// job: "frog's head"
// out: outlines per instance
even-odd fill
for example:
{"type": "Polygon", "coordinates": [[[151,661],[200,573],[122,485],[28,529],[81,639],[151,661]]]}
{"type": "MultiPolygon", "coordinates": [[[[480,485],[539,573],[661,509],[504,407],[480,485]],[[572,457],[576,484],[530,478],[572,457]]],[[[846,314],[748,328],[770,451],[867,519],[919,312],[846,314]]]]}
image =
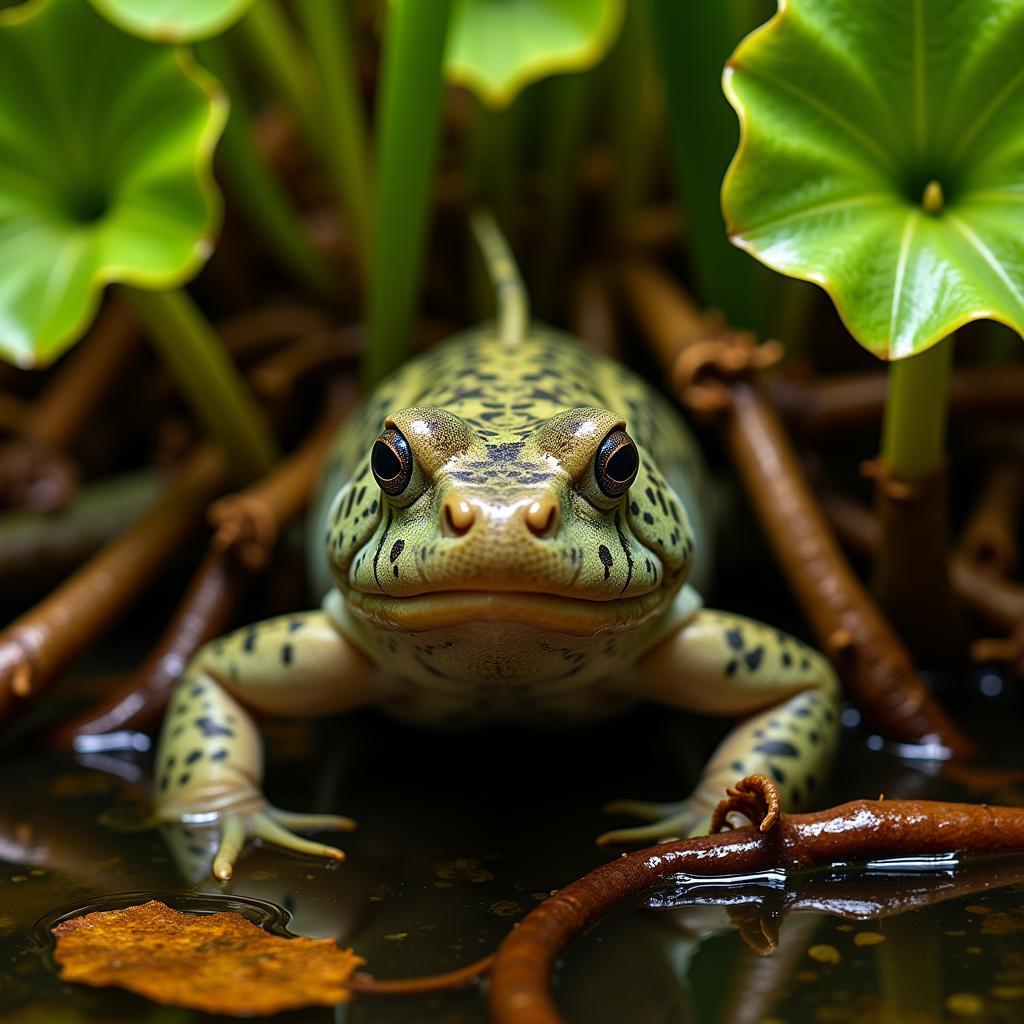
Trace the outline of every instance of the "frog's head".
{"type": "Polygon", "coordinates": [[[690,524],[678,498],[629,435],[627,426],[617,414],[598,408],[571,408],[521,430],[501,434],[439,408],[410,408],[392,414],[348,486],[339,493],[331,510],[327,538],[333,574],[351,604],[395,629],[421,630],[480,620],[542,623],[575,634],[625,627],[658,613],[682,584],[694,549],[690,524]]]}

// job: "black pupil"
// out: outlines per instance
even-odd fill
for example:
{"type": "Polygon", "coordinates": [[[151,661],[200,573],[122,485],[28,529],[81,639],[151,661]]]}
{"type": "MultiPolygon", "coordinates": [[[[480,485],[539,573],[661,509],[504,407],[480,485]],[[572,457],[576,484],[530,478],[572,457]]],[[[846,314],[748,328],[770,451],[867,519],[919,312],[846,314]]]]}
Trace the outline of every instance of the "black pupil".
{"type": "Polygon", "coordinates": [[[617,483],[624,483],[630,481],[638,467],[638,454],[635,446],[630,441],[620,445],[617,450],[612,453],[605,466],[605,471],[609,478],[617,483]]]}
{"type": "Polygon", "coordinates": [[[372,458],[372,466],[375,474],[380,480],[391,481],[398,477],[402,471],[402,463],[395,451],[383,440],[379,440],[375,443],[372,458]]]}

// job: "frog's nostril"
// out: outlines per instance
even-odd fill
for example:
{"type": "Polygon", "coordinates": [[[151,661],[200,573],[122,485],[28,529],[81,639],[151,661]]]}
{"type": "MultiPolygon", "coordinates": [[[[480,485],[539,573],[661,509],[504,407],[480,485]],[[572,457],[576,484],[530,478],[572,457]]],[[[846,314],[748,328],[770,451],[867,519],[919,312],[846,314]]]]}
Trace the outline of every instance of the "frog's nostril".
{"type": "Polygon", "coordinates": [[[539,538],[549,538],[556,532],[558,524],[558,506],[552,499],[540,499],[532,503],[527,510],[525,517],[526,524],[530,531],[539,538]]]}
{"type": "Polygon", "coordinates": [[[465,535],[473,526],[475,519],[475,513],[471,506],[464,500],[454,496],[446,499],[444,504],[443,519],[443,529],[448,536],[456,537],[465,535]]]}

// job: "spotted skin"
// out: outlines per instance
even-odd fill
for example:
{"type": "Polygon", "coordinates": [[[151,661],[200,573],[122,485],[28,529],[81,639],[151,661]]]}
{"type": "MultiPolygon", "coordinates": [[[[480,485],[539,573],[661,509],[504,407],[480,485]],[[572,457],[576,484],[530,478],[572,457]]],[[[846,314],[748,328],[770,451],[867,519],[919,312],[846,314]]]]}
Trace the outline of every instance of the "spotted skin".
{"type": "MultiPolygon", "coordinates": [[[[702,609],[698,590],[710,571],[706,479],[694,440],[675,412],[645,381],[561,333],[529,323],[519,285],[499,281],[498,293],[515,299],[496,323],[464,333],[411,363],[381,385],[343,427],[327,460],[310,532],[310,569],[323,609],[249,626],[203,648],[189,666],[171,702],[158,754],[156,808],[165,821],[214,814],[224,821],[214,872],[225,878],[246,837],[259,836],[309,853],[311,846],[283,829],[318,823],[266,807],[261,795],[262,757],[257,730],[247,711],[317,715],[370,703],[417,724],[456,729],[499,720],[557,727],[611,715],[638,698],[747,719],[724,741],[690,799],[668,809],[632,804],[623,807],[657,823],[614,834],[624,841],[692,831],[705,822],[710,805],[737,776],[759,771],[779,779],[789,804],[806,799],[823,776],[836,731],[836,684],[824,659],[774,630],[702,609]],[[598,486],[594,460],[603,439],[624,428],[635,441],[640,459],[636,478],[625,493],[611,499],[598,486]],[[375,481],[369,461],[374,441],[385,428],[401,431],[412,454],[410,479],[399,494],[388,496],[375,481]]],[[[512,265],[499,253],[500,274],[512,265]]]]}

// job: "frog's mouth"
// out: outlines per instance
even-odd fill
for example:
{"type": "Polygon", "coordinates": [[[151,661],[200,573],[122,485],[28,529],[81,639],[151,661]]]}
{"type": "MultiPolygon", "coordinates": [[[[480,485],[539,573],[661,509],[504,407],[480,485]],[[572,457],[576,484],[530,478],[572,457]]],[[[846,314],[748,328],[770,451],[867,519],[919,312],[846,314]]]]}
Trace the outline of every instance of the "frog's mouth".
{"type": "Polygon", "coordinates": [[[613,600],[589,600],[542,593],[506,591],[451,590],[400,597],[370,594],[353,590],[346,595],[349,608],[355,616],[389,629],[419,632],[479,622],[520,624],[567,635],[585,636],[601,632],[633,629],[656,617],[665,607],[671,595],[660,589],[635,597],[613,600]]]}

